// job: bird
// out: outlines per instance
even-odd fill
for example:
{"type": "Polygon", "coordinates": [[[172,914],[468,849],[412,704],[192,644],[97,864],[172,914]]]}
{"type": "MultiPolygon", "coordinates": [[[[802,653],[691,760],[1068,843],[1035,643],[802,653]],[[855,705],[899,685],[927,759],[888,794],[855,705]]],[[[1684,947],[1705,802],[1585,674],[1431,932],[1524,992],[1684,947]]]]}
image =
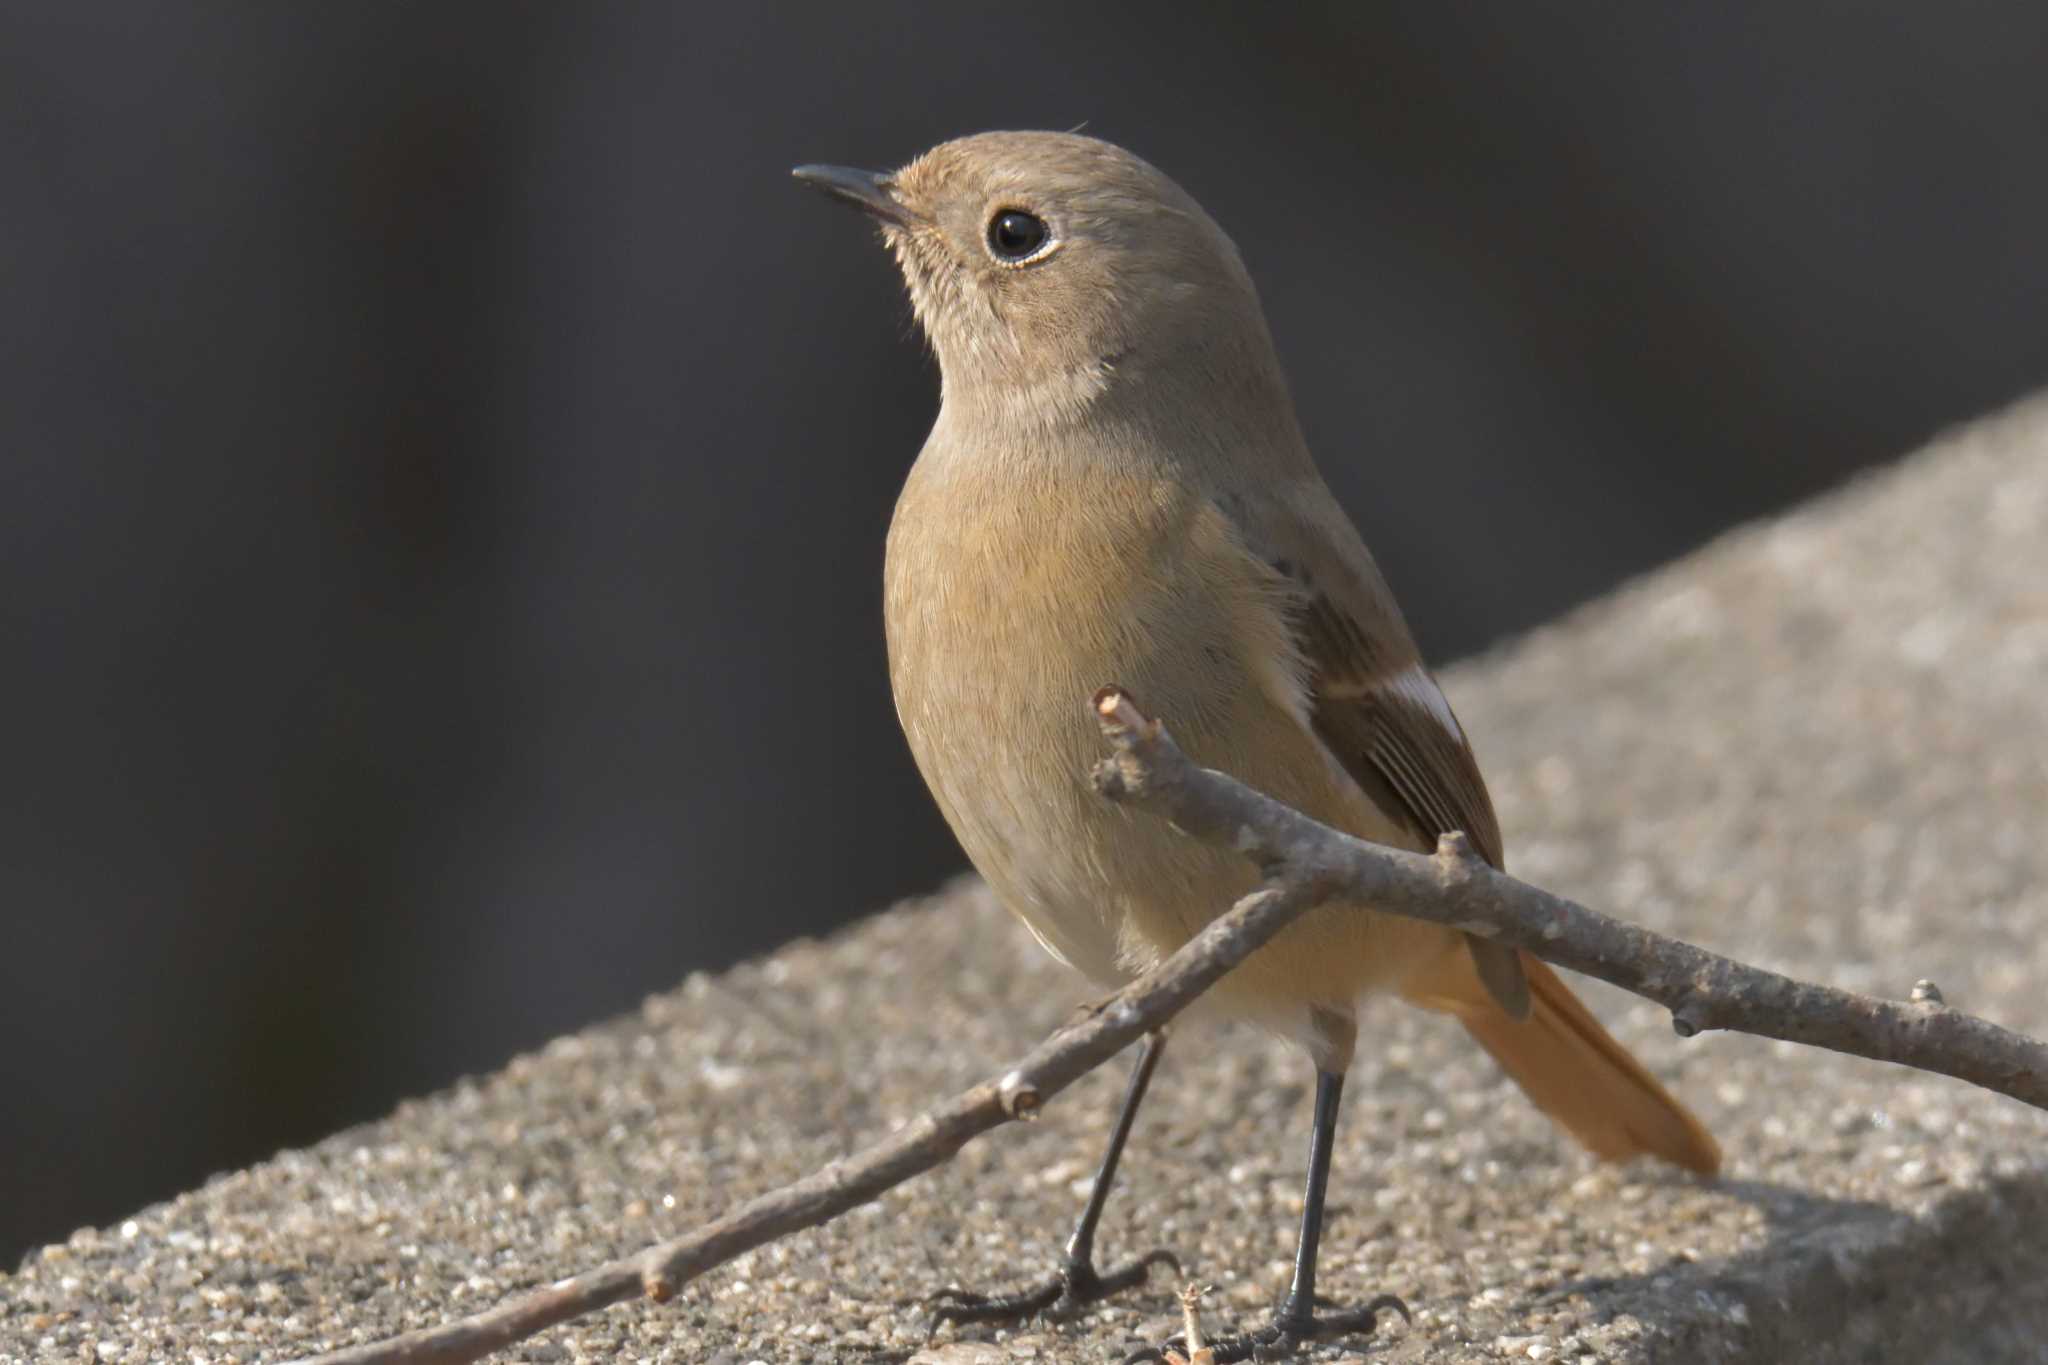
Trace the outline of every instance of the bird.
{"type": "MultiPolygon", "coordinates": [[[[883,592],[888,668],[897,715],[919,772],[961,847],[999,900],[1053,956],[1109,989],[1151,969],[1257,884],[1250,863],[1099,799],[1087,781],[1100,741],[1086,698],[1114,683],[1167,723],[1188,755],[1355,837],[1422,852],[1456,830],[1491,864],[1504,867],[1503,836],[1467,734],[1421,655],[1386,580],[1313,461],[1251,276],[1232,240],[1178,183],[1127,149],[1081,133],[1003,130],[944,141],[893,172],[805,164],[795,178],[868,214],[896,263],[941,375],[938,415],[906,476],[887,532],[883,592]]],[[[1218,1361],[1278,1357],[1318,1337],[1371,1331],[1390,1294],[1358,1310],[1321,1312],[1315,1288],[1330,1160],[1345,1075],[1358,1051],[1360,1005],[1383,994],[1456,1018],[1537,1106],[1601,1159],[1649,1155],[1707,1175],[1720,1166],[1716,1141],[1536,956],[1473,934],[1342,902],[1315,908],[1212,987],[1197,1008],[1250,1022],[1300,1044],[1317,1076],[1304,1204],[1291,1283],[1268,1324],[1212,1344],[1218,1361]]],[[[1095,1267],[1095,1227],[1166,1035],[1145,1037],[1088,1202],[1053,1275],[1027,1290],[998,1296],[951,1291],[937,1312],[955,1322],[995,1321],[1079,1305],[1139,1283],[1172,1254],[1155,1251],[1112,1273],[1095,1267]]]]}

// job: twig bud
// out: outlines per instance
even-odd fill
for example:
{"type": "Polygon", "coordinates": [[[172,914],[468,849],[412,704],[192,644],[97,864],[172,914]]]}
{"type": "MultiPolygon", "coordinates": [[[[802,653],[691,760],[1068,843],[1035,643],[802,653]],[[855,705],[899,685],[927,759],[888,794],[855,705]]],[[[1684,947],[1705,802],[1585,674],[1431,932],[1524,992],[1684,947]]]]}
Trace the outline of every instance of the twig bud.
{"type": "Polygon", "coordinates": [[[1040,1092],[1020,1072],[1013,1070],[1003,1076],[998,1083],[997,1094],[1000,1105],[1008,1116],[1014,1119],[1029,1121],[1037,1117],[1041,1103],[1040,1092]]]}

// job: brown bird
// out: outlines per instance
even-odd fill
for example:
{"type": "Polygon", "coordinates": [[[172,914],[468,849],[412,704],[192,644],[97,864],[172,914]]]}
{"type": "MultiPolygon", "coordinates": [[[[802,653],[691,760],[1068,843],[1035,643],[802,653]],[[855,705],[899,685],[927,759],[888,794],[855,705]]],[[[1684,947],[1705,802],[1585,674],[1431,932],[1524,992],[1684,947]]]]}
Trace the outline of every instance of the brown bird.
{"type": "MultiPolygon", "coordinates": [[[[1423,851],[1457,829],[1495,866],[1503,862],[1501,833],[1466,734],[1422,660],[1385,580],[1311,461],[1253,284],[1232,242],[1175,182],[1124,149],[1082,135],[989,132],[942,144],[893,174],[805,165],[794,175],[875,217],[942,368],[941,410],[897,503],[887,542],[884,610],[896,710],[922,775],[963,848],[1000,898],[1055,956],[1109,987],[1150,969],[1255,885],[1249,864],[1101,801],[1086,780],[1100,742],[1085,699],[1116,682],[1167,723],[1188,754],[1357,837],[1423,851]]],[[[1371,1328],[1375,1309],[1317,1316],[1314,1280],[1333,1132],[1361,999],[1385,992],[1458,1019],[1540,1107],[1601,1158],[1651,1155],[1709,1174],[1720,1162],[1715,1141],[1538,959],[1481,938],[1346,903],[1314,910],[1219,983],[1201,1003],[1299,1041],[1318,1072],[1306,1196],[1293,1281],[1270,1326],[1220,1344],[1221,1361],[1287,1350],[1306,1338],[1371,1328]]],[[[989,1321],[1083,1301],[1142,1280],[1158,1253],[1109,1276],[1094,1270],[1094,1228],[1163,1039],[1146,1040],[1092,1195],[1054,1278],[1005,1299],[955,1293],[945,1317],[989,1321]]]]}

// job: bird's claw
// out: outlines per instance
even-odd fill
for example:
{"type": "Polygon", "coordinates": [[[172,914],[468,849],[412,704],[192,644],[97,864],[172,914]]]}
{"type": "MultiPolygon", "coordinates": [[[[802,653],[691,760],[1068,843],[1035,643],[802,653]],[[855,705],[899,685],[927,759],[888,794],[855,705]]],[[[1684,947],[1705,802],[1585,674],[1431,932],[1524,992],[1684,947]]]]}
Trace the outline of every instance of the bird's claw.
{"type": "Polygon", "coordinates": [[[1018,1293],[996,1296],[955,1288],[940,1290],[921,1301],[931,1310],[932,1330],[943,1324],[1011,1323],[1042,1314],[1061,1316],[1074,1313],[1100,1300],[1144,1283],[1155,1266],[1169,1265],[1178,1276],[1181,1266],[1173,1252],[1158,1248],[1109,1273],[1098,1273],[1090,1263],[1064,1265],[1043,1283],[1018,1293]]]}
{"type": "Polygon", "coordinates": [[[1354,1334],[1370,1335],[1377,1329],[1379,1313],[1392,1310],[1412,1325],[1411,1312],[1399,1297],[1384,1293],[1360,1308],[1321,1314],[1281,1312],[1270,1325],[1240,1335],[1206,1342],[1198,1352],[1188,1352],[1185,1337],[1178,1335],[1157,1346],[1143,1348],[1126,1356],[1120,1365],[1173,1365],[1200,1357],[1206,1365],[1233,1365],[1237,1362],[1287,1361],[1306,1343],[1354,1334]]]}

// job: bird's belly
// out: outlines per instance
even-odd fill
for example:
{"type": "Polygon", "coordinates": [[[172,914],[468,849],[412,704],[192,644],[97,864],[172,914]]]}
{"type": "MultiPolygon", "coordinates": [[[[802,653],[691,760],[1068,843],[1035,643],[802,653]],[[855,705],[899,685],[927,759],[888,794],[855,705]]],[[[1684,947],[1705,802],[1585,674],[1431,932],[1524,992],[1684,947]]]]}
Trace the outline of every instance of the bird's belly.
{"type": "MultiPolygon", "coordinates": [[[[1060,591],[1047,591],[1016,566],[1029,558],[956,552],[915,575],[899,573],[902,547],[892,534],[888,645],[898,712],[917,763],[963,849],[1002,900],[1053,953],[1102,984],[1148,970],[1256,885],[1256,872],[1243,858],[1192,840],[1156,817],[1114,806],[1092,790],[1088,774],[1105,749],[1089,703],[1097,688],[1116,683],[1168,726],[1191,757],[1362,837],[1405,842],[1339,769],[1305,723],[1277,642],[1259,638],[1269,623],[1247,620],[1241,604],[1207,589],[1198,567],[1167,578],[1145,563],[1106,562],[1093,571],[1070,553],[1060,591]]],[[[1360,993],[1393,982],[1445,947],[1445,930],[1334,905],[1308,915],[1219,986],[1210,1002],[1292,1032],[1305,1003],[1347,1010],[1360,993]]]]}
{"type": "Polygon", "coordinates": [[[899,686],[899,712],[916,762],[962,848],[1008,909],[1027,924],[1047,950],[1099,983],[1113,984],[1144,968],[1129,929],[1151,896],[1140,888],[1185,874],[1145,830],[1094,792],[1087,779],[1103,748],[1087,707],[1094,690],[1114,682],[1142,695],[1140,661],[1044,631],[1049,623],[1020,620],[1024,607],[996,599],[980,618],[950,632],[944,650],[900,650],[892,671],[919,679],[909,706],[899,686]],[[1155,863],[1144,876],[1128,875],[1140,866],[1155,863]]]}

